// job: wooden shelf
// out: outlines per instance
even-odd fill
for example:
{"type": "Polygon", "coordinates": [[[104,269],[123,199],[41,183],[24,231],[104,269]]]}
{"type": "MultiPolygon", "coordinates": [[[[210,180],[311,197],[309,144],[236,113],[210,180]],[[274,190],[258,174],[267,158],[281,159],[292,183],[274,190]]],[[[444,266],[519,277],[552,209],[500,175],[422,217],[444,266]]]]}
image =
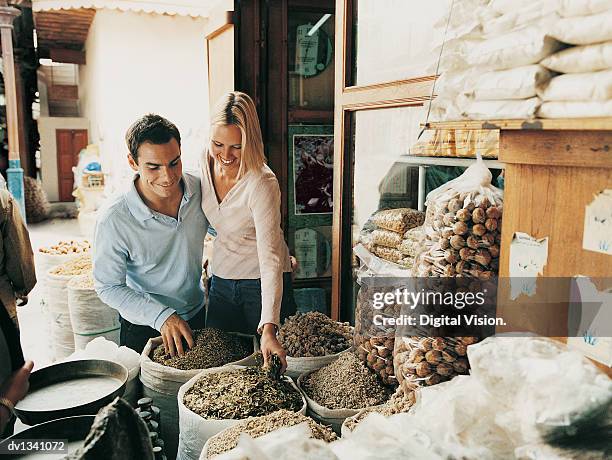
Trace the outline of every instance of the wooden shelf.
{"type": "Polygon", "coordinates": [[[290,108],[288,112],[288,121],[290,124],[299,123],[312,123],[333,124],[333,111],[329,110],[298,109],[290,108]]]}
{"type": "Polygon", "coordinates": [[[322,285],[331,283],[331,276],[326,277],[306,278],[297,278],[292,281],[293,288],[321,287],[322,285]]]}
{"type": "MultiPolygon", "coordinates": [[[[400,155],[397,161],[403,163],[411,164],[417,166],[435,166],[468,167],[473,164],[476,160],[475,158],[464,158],[442,157],[433,157],[421,156],[407,155],[400,155]]],[[[493,169],[505,169],[505,164],[497,160],[489,159],[484,159],[483,161],[488,168],[493,169]]]]}
{"type": "Polygon", "coordinates": [[[508,120],[473,120],[438,122],[432,122],[423,124],[420,126],[430,129],[492,129],[515,130],[612,130],[612,117],[605,118],[558,119],[508,120]]]}

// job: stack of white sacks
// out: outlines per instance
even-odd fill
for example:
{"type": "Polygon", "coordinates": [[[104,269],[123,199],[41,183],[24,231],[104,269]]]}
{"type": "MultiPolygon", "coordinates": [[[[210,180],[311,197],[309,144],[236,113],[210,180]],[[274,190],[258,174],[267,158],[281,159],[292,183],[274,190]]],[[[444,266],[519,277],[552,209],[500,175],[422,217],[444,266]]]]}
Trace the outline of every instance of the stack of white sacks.
{"type": "Polygon", "coordinates": [[[562,42],[573,45],[543,60],[541,64],[552,71],[562,73],[552,79],[547,87],[538,94],[543,102],[539,110],[539,116],[543,118],[612,117],[612,0],[563,0],[560,12],[563,17],[555,24],[553,35],[562,42]]]}
{"type": "MultiPolygon", "coordinates": [[[[444,34],[448,17],[438,23],[439,36],[445,38],[438,71],[442,74],[436,85],[437,98],[432,105],[432,118],[439,120],[474,119],[529,119],[537,116],[549,118],[568,117],[595,117],[612,115],[612,0],[455,0],[448,29],[444,34]]],[[[431,53],[437,57],[440,53],[440,46],[431,53]]]]}

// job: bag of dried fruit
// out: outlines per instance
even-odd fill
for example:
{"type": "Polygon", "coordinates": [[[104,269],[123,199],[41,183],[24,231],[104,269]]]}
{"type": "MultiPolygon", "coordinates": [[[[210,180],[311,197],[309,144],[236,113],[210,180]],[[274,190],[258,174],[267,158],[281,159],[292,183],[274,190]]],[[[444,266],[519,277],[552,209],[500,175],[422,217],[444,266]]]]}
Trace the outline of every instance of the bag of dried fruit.
{"type": "Polygon", "coordinates": [[[425,248],[417,257],[414,272],[415,276],[424,277],[451,277],[460,276],[486,280],[498,274],[503,202],[503,191],[491,184],[492,176],[479,155],[477,161],[461,175],[429,193],[426,200],[427,212],[423,229],[425,233],[425,248]]]}
{"type": "Polygon", "coordinates": [[[396,337],[393,359],[395,375],[401,388],[408,392],[420,386],[430,386],[449,380],[458,375],[469,373],[469,362],[467,358],[467,347],[479,341],[474,337],[396,337]]]}

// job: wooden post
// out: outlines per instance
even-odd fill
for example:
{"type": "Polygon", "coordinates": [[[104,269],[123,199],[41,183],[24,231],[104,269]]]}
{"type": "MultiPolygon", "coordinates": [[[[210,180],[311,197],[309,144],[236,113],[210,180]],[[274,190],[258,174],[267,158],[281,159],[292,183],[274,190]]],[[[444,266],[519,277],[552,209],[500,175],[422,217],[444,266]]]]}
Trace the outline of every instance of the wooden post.
{"type": "Polygon", "coordinates": [[[2,43],[2,52],[7,121],[9,156],[9,167],[7,171],[8,187],[10,191],[19,204],[24,221],[26,217],[25,210],[23,179],[23,169],[21,168],[19,148],[19,139],[18,135],[19,127],[19,122],[17,110],[17,104],[15,74],[12,35],[14,19],[22,13],[19,10],[8,6],[6,0],[0,2],[0,32],[2,43]]]}

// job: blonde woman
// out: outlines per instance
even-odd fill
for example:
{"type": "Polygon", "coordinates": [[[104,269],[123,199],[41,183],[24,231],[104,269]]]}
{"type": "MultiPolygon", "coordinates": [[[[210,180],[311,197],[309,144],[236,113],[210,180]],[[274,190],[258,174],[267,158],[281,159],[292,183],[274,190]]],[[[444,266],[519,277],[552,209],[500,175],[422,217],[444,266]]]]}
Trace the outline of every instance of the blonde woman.
{"type": "Polygon", "coordinates": [[[222,98],[211,117],[210,144],[202,160],[202,208],[210,223],[217,233],[213,246],[212,272],[206,325],[224,330],[261,335],[261,348],[266,362],[271,353],[277,353],[286,368],[286,354],[275,335],[283,319],[295,312],[290,273],[291,269],[290,257],[280,224],[281,194],[276,176],[266,164],[260,127],[255,106],[251,98],[242,92],[230,92],[222,98]]]}

